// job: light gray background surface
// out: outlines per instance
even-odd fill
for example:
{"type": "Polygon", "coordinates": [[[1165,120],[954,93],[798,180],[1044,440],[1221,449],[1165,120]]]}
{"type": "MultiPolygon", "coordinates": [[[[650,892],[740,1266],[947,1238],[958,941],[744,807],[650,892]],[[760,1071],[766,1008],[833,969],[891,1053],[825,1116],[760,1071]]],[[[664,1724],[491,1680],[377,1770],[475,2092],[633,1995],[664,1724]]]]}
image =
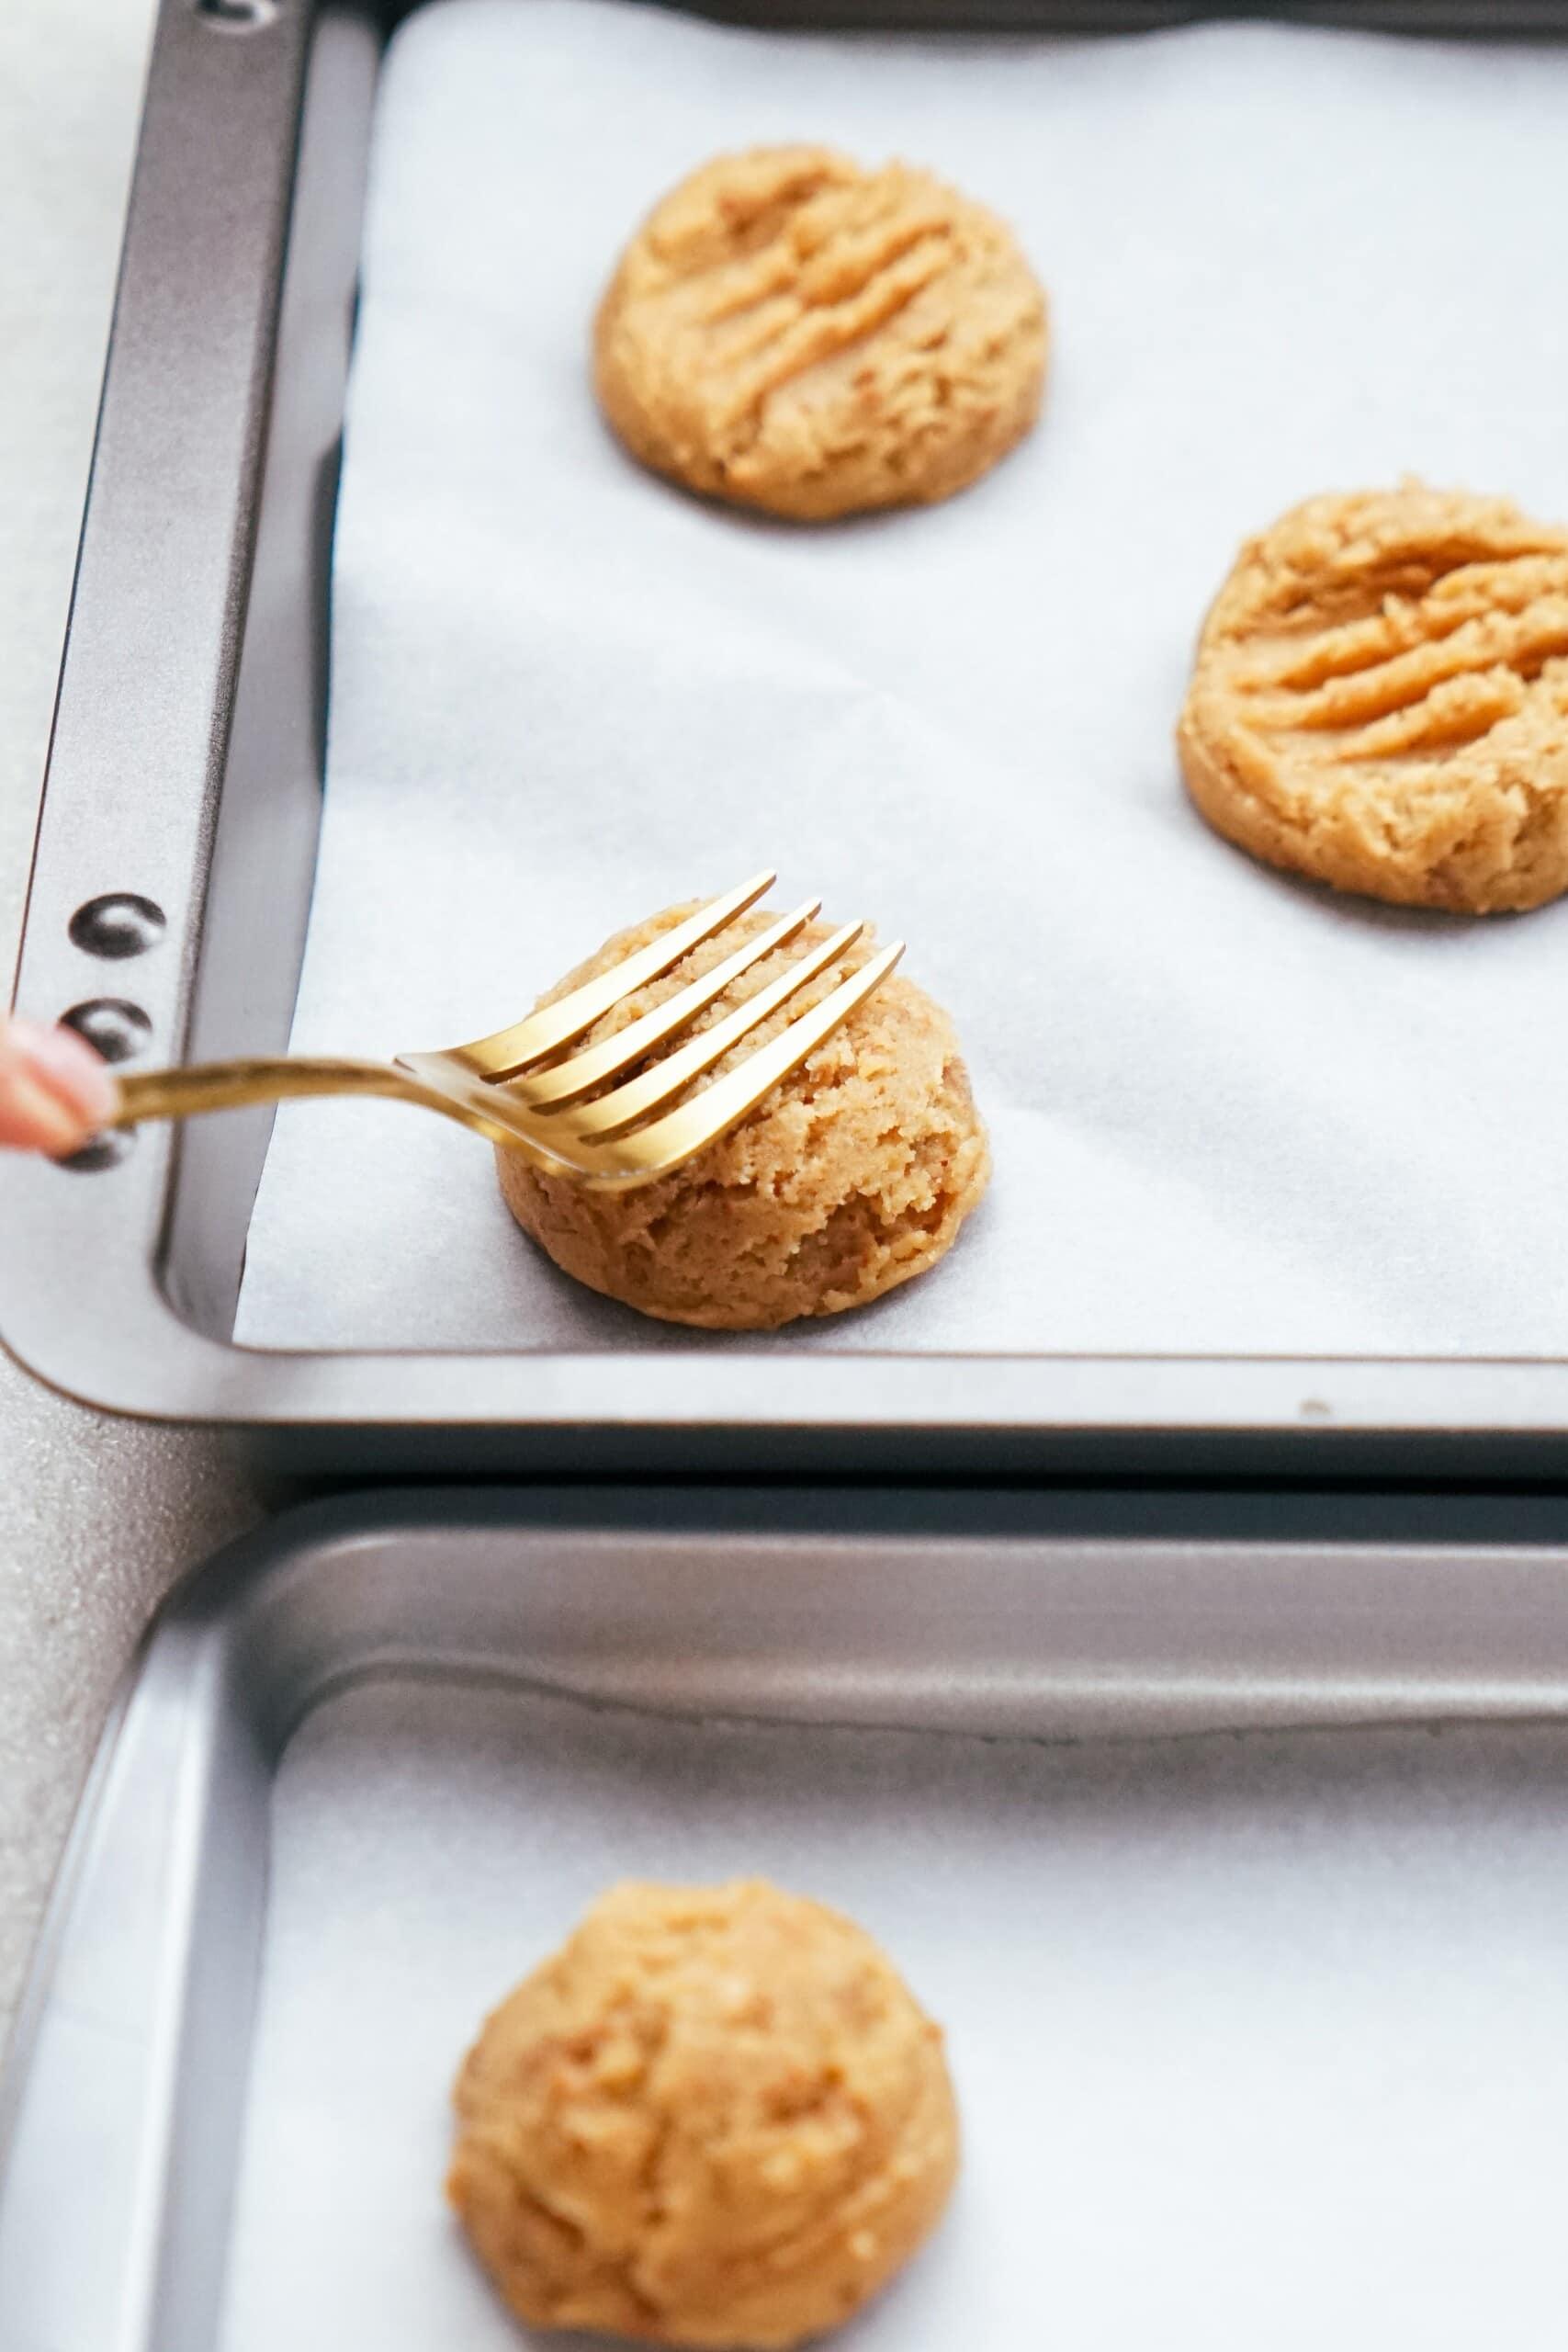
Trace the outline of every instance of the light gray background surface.
{"type": "MultiPolygon", "coordinates": [[[[8,999],[89,459],[153,0],[6,0],[0,11],[0,999],[8,999]]],[[[42,1902],[110,1693],[150,1610],[169,1582],[258,1510],[227,1451],[207,1436],[104,1419],[45,1392],[0,1351],[0,2041],[7,2033],[42,1902]]]]}

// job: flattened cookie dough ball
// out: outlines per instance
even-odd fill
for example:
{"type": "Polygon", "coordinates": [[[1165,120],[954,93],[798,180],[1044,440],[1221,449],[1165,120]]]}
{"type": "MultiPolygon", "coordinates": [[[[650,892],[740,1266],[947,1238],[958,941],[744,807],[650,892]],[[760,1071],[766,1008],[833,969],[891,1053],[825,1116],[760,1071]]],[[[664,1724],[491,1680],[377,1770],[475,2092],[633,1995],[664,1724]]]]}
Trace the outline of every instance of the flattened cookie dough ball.
{"type": "MultiPolygon", "coordinates": [[[[949,1018],[919,988],[896,972],[732,1133],[672,1174],[630,1191],[592,1193],[571,1180],[541,1173],[514,1149],[497,1150],[501,1191],[514,1217],[564,1271],[590,1287],[658,1318],[712,1329],[762,1329],[863,1305],[931,1267],[946,1253],[989,1180],[988,1148],[949,1018]]],[[[605,1015],[582,1042],[598,1043],[710,968],[774,918],[752,911],[605,1015]]],[[[844,957],[829,965],[716,1067],[720,1076],[826,995],[874,952],[865,933],[844,957]]],[[[732,983],[692,1028],[709,1027],[829,931],[818,922],[732,983]]],[[[671,910],[616,937],[541,1001],[548,1004],[693,912],[694,902],[671,910]]]]}
{"type": "Polygon", "coordinates": [[[1399,903],[1477,914],[1535,908],[1568,888],[1568,532],[1533,523],[1508,502],[1408,484],[1393,491],[1314,497],[1247,545],[1207,618],[1177,738],[1192,798],[1217,830],[1259,858],[1348,890],[1399,903]]]}
{"type": "Polygon", "coordinates": [[[1047,345],[1045,298],[1008,229],[989,212],[923,172],[895,162],[873,172],[824,147],[789,146],[718,158],[694,174],[660,202],[628,245],[600,309],[595,334],[596,389],[604,413],[625,446],[647,466],[696,492],[804,521],[872,509],[938,501],[975,481],[1025,435],[1039,412],[1047,345]]]}
{"type": "Polygon", "coordinates": [[[890,2280],[937,2223],[956,2172],[958,2123],[941,2038],[875,1942],[841,1915],[754,1880],[705,1890],[626,1883],[604,1894],[560,1951],[526,1979],[488,2020],[456,2086],[458,2136],[447,2189],[477,2253],[513,2311],[536,2327],[601,2330],[671,2346],[787,2347],[845,2319],[890,2280]]]}

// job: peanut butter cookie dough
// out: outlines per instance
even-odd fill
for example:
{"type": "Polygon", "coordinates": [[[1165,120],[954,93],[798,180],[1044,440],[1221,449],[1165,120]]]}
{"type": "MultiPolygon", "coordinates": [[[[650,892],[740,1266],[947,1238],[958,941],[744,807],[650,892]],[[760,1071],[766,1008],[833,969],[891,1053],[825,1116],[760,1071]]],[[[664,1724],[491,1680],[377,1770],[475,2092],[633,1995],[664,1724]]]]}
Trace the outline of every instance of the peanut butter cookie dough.
{"type": "Polygon", "coordinates": [[[1206,620],[1177,741],[1190,795],[1216,829],[1259,858],[1346,889],[1394,902],[1477,914],[1535,908],[1568,888],[1568,532],[1535,524],[1507,502],[1408,483],[1393,491],[1314,497],[1246,546],[1206,620]]]}
{"type": "Polygon", "coordinates": [[[825,147],[790,146],[719,158],[697,171],[660,201],[627,247],[600,309],[595,335],[596,389],[604,413],[625,446],[647,466],[696,492],[804,521],[942,499],[975,481],[1025,435],[1038,414],[1047,352],[1045,298],[1008,230],[995,216],[921,171],[895,163],[871,172],[825,147]]]}
{"type": "Polygon", "coordinates": [[[661,2344],[717,2347],[787,2347],[845,2319],[889,2281],[937,2223],[956,2173],[958,2124],[941,2037],[874,1941],[840,1914],[754,1880],[705,1890],[626,1883],[604,1894],[562,1949],[521,1984],[487,2022],[456,2086],[458,2134],[447,2190],[474,2247],[508,2304],[529,2325],[604,2331],[661,2344]]]}
{"type": "MultiPolygon", "coordinates": [[[[500,1188],[513,1216],[565,1272],[595,1290],[660,1319],[715,1329],[762,1329],[863,1305],[931,1267],[945,1254],[985,1190],[990,1170],[987,1143],[948,1016],[918,987],[896,972],[736,1129],[676,1172],[634,1190],[599,1193],[538,1170],[518,1151],[498,1150],[500,1188]]],[[[614,1010],[581,1042],[596,1044],[705,971],[773,919],[753,911],[614,1010]]],[[[719,1076],[829,991],[873,952],[867,933],[716,1067],[719,1076]]],[[[693,911],[690,905],[671,909],[615,938],[542,1000],[547,1004],[645,944],[693,911]]],[[[819,922],[740,977],[693,1026],[705,1028],[776,976],[805,943],[830,935],[819,922]]]]}

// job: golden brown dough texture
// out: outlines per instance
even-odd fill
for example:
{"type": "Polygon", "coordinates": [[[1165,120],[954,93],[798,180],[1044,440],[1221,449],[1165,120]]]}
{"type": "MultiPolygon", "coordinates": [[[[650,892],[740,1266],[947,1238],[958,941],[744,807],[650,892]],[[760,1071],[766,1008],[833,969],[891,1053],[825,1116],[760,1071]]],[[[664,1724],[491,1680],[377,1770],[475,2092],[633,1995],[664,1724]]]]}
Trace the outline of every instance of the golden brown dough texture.
{"type": "Polygon", "coordinates": [[[561,1951],[522,1983],[487,2022],[456,2085],[458,2136],[447,2189],[473,2245],[507,2303],[531,2326],[602,2330],[672,2346],[785,2347],[843,2320],[885,2285],[934,2227],[950,2193],[958,2158],[956,2114],[941,2038],[877,1945],[853,1923],[819,1905],[751,1880],[706,1890],[625,1883],[602,1896],[561,1951]]]}
{"type": "Polygon", "coordinates": [[[1314,497],[1247,545],[1206,620],[1177,741],[1191,797],[1216,829],[1263,860],[1384,900],[1476,914],[1534,908],[1568,888],[1568,533],[1535,524],[1507,502],[1407,483],[1395,491],[1314,497]]]}
{"type": "Polygon", "coordinates": [[[699,169],[659,203],[628,245],[599,311],[595,337],[596,389],[604,413],[627,449],[650,468],[694,491],[804,521],[943,498],[974,481],[1026,435],[1039,412],[1046,356],[1045,298],[1006,227],[988,212],[923,172],[896,163],[870,172],[824,147],[791,146],[722,157],[699,169]]]}
{"type": "MultiPolygon", "coordinates": [[[[516,1150],[498,1150],[500,1186],[511,1212],[564,1271],[590,1287],[658,1318],[713,1329],[762,1329],[863,1305],[930,1267],[945,1254],[989,1179],[988,1150],[950,1021],[923,991],[896,972],[731,1134],[671,1175],[628,1192],[597,1192],[537,1170],[516,1150]]],[[[753,911],[604,1018],[582,1042],[598,1043],[705,972],[773,919],[753,911]]],[[[868,933],[716,1066],[720,1076],[825,995],[873,952],[868,933]]],[[[818,922],[730,985],[692,1028],[709,1027],[829,930],[818,922]]],[[[671,909],[615,938],[541,1001],[547,1004],[658,935],[694,910],[692,904],[671,909]]]]}

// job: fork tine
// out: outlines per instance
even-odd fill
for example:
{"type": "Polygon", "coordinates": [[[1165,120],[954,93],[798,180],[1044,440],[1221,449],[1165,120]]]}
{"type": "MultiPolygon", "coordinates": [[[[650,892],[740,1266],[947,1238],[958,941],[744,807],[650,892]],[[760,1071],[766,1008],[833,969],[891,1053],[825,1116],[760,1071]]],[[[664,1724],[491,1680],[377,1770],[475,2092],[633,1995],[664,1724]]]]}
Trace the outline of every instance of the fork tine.
{"type": "Polygon", "coordinates": [[[698,979],[600,1045],[536,1076],[525,1076],[513,1082],[516,1091],[536,1109],[555,1108],[592,1090],[638,1061],[667,1038],[687,1025],[747,969],[795,938],[821,908],[819,899],[806,903],[748,941],[698,979]]]}
{"type": "Polygon", "coordinates": [[[454,1057],[484,1079],[498,1080],[516,1075],[529,1064],[583,1035],[614,1003],[666,971],[764,895],[777,876],[766,871],[739,888],[705,904],[686,920],[564,998],[505,1029],[451,1050],[454,1057]]]}
{"type": "Polygon", "coordinates": [[[586,1146],[581,1156],[593,1170],[589,1182],[601,1185],[643,1183],[686,1161],[737,1125],[885,979],[904,954],[904,943],[896,941],[769,1043],[759,1048],[736,1069],[692,1100],[644,1128],[607,1145],[586,1146]]]}
{"type": "Polygon", "coordinates": [[[852,944],[865,926],[862,922],[845,927],[818,945],[718,1023],[634,1080],[584,1106],[569,1123],[581,1138],[609,1136],[659,1108],[720,1059],[736,1044],[852,944]]]}

